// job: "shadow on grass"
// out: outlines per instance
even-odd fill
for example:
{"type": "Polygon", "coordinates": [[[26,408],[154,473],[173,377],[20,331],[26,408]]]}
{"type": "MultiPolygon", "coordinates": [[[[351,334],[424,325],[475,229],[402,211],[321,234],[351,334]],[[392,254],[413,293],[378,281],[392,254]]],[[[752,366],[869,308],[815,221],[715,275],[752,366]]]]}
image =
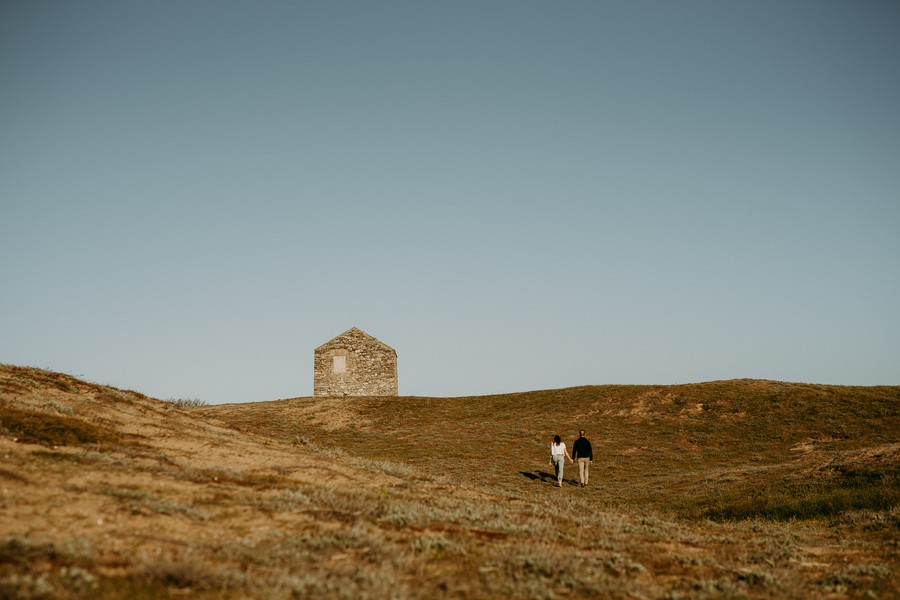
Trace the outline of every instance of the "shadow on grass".
{"type": "MultiPolygon", "coordinates": [[[[521,476],[528,478],[529,480],[536,481],[540,480],[542,482],[555,484],[557,481],[557,476],[554,474],[539,470],[534,472],[520,471],[521,476]]],[[[565,479],[564,478],[563,483],[567,483],[571,485],[577,485],[577,481],[565,479]]]]}

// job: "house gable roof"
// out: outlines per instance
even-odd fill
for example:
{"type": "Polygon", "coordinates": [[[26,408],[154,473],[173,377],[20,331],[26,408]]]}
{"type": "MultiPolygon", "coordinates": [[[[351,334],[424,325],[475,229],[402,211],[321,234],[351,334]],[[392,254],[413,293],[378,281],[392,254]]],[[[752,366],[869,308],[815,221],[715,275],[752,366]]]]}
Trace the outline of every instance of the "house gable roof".
{"type": "Polygon", "coordinates": [[[316,348],[315,352],[335,344],[335,342],[339,342],[342,338],[351,336],[354,334],[359,334],[365,337],[369,341],[373,342],[385,349],[396,354],[395,350],[386,344],[376,338],[356,327],[351,327],[350,329],[332,339],[316,348]]]}

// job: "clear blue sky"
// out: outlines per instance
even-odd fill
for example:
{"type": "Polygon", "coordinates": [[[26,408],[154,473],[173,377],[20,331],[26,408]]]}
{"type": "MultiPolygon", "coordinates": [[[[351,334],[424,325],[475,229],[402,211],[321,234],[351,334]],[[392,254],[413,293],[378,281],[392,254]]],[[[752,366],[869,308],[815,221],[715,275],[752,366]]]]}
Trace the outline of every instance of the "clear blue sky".
{"type": "Polygon", "coordinates": [[[0,3],[0,362],[49,368],[160,397],[197,398],[213,403],[312,395],[312,349],[355,325],[398,350],[401,395],[458,396],[610,383],[679,383],[744,377],[855,385],[900,384],[900,4],[890,1],[426,2],[20,1],[0,3]]]}

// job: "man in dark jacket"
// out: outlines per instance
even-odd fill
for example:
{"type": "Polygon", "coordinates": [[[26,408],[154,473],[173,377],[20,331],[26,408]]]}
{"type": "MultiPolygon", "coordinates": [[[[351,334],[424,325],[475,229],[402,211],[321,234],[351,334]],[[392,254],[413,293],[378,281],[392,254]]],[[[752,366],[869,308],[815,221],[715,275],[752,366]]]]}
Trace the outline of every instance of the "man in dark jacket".
{"type": "Polygon", "coordinates": [[[585,436],[585,430],[580,430],[578,439],[574,442],[572,454],[573,459],[578,463],[581,487],[585,487],[588,483],[589,475],[589,468],[592,463],[593,456],[591,443],[585,436]]]}

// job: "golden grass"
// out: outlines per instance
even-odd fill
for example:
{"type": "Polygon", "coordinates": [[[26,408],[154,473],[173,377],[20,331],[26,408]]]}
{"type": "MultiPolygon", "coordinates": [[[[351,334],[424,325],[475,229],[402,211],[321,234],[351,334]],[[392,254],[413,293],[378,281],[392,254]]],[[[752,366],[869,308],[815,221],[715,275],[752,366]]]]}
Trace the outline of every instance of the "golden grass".
{"type": "Polygon", "coordinates": [[[730,598],[889,597],[898,595],[897,494],[899,388],[843,388],[751,381],[719,382],[689,386],[600,386],[472,398],[293,399],[254,404],[180,408],[168,403],[34,369],[0,366],[0,414],[31,414],[44,432],[48,423],[64,423],[63,431],[98,428],[109,438],[64,444],[14,442],[15,434],[0,433],[0,598],[730,598]],[[551,487],[545,447],[557,431],[570,443],[577,428],[586,428],[596,451],[591,487],[579,488],[571,465],[563,489],[551,487]]]}
{"type": "MultiPolygon", "coordinates": [[[[208,407],[201,412],[225,420],[238,430],[259,433],[286,443],[300,443],[326,453],[333,447],[360,459],[394,461],[422,472],[518,493],[528,481],[547,482],[546,448],[553,433],[561,433],[571,446],[578,429],[585,428],[598,456],[593,471],[597,487],[591,498],[610,506],[629,505],[670,512],[683,517],[740,518],[759,516],[785,519],[835,515],[845,510],[888,509],[899,500],[897,480],[900,395],[897,387],[854,388],[757,381],[737,381],[677,386],[602,386],[469,398],[301,398],[265,403],[208,407]]],[[[568,465],[566,478],[573,483],[578,471],[568,465]]]]}

